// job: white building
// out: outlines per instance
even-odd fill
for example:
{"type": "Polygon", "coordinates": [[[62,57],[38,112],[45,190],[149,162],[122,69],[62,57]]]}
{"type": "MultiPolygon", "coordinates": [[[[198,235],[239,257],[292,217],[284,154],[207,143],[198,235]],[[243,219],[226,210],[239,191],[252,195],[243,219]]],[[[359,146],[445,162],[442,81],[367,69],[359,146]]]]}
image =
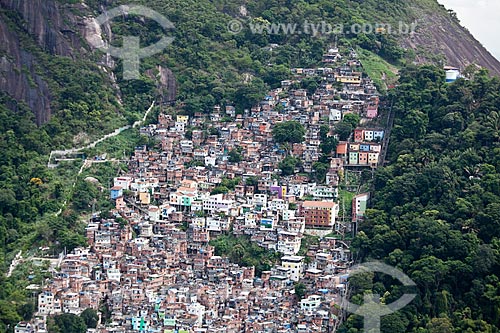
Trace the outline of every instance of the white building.
{"type": "Polygon", "coordinates": [[[145,222],[140,225],[141,234],[140,232],[140,237],[144,237],[148,238],[153,236],[154,235],[153,230],[153,224],[147,223],[149,222],[145,222]]]}
{"type": "Polygon", "coordinates": [[[68,313],[73,313],[77,311],[79,307],[79,294],[75,293],[67,293],[63,295],[62,295],[61,299],[62,299],[63,312],[68,313]]]}
{"type": "Polygon", "coordinates": [[[120,281],[121,275],[120,269],[115,268],[112,268],[108,269],[106,273],[107,273],[107,279],[109,280],[120,281]]]}
{"type": "Polygon", "coordinates": [[[35,328],[28,322],[20,322],[15,326],[14,333],[33,333],[35,328]]]}
{"type": "Polygon", "coordinates": [[[286,255],[294,255],[298,253],[300,249],[301,243],[301,238],[296,233],[292,233],[284,231],[279,231],[279,238],[276,246],[276,250],[286,255]]]}
{"type": "Polygon", "coordinates": [[[329,120],[331,121],[335,121],[335,122],[343,120],[342,119],[342,111],[337,109],[330,109],[329,120]]]}
{"type": "Polygon", "coordinates": [[[300,256],[285,256],[281,258],[282,266],[281,264],[282,267],[290,269],[290,279],[297,282],[298,281],[302,278],[304,269],[304,257],[300,256]]]}
{"type": "Polygon", "coordinates": [[[218,194],[216,195],[212,195],[209,197],[205,199],[203,199],[203,210],[209,212],[219,213],[223,213],[227,215],[229,215],[231,211],[235,204],[236,203],[232,200],[227,200],[223,199],[223,195],[222,194],[218,194]]]}
{"type": "Polygon", "coordinates": [[[192,315],[196,316],[196,321],[194,325],[197,326],[202,326],[206,307],[197,302],[195,302],[187,305],[187,312],[192,315]]]}
{"type": "Polygon", "coordinates": [[[352,221],[355,222],[358,220],[363,218],[365,213],[370,196],[369,193],[364,193],[362,194],[357,195],[353,198],[352,205],[352,221]]]}
{"type": "Polygon", "coordinates": [[[321,296],[317,295],[311,295],[306,298],[301,300],[300,304],[301,310],[310,315],[318,309],[321,303],[321,296]]]}
{"type": "Polygon", "coordinates": [[[294,210],[284,209],[282,212],[282,220],[284,221],[288,221],[295,218],[295,215],[296,211],[294,210]]]}
{"type": "Polygon", "coordinates": [[[205,159],[204,160],[205,166],[216,166],[216,157],[214,156],[207,156],[203,158],[205,159]]]}
{"type": "Polygon", "coordinates": [[[218,232],[225,231],[229,230],[229,220],[226,218],[213,218],[209,217],[211,218],[206,218],[206,230],[209,231],[218,232]]]}
{"type": "Polygon", "coordinates": [[[125,190],[130,190],[131,184],[133,180],[133,178],[131,177],[115,177],[114,179],[113,186],[118,186],[125,190]]]}
{"type": "Polygon", "coordinates": [[[267,208],[268,196],[265,194],[254,194],[253,197],[252,203],[257,206],[259,206],[263,208],[267,208]]]}
{"type": "Polygon", "coordinates": [[[131,183],[130,188],[133,191],[142,193],[147,192],[149,193],[149,190],[153,190],[152,193],[154,193],[154,189],[158,187],[159,187],[159,182],[158,178],[143,178],[139,179],[135,179],[133,183],[131,183]]]}
{"type": "Polygon", "coordinates": [[[373,141],[374,139],[374,131],[372,130],[364,130],[364,137],[365,141],[373,141]]]}
{"type": "Polygon", "coordinates": [[[325,199],[333,199],[338,197],[338,187],[326,186],[319,186],[314,189],[314,190],[312,194],[314,197],[325,199]]]}
{"type": "Polygon", "coordinates": [[[61,300],[56,298],[54,294],[49,291],[45,291],[38,295],[38,312],[42,315],[44,315],[57,314],[62,312],[62,309],[61,300]]]}
{"type": "Polygon", "coordinates": [[[273,199],[272,201],[268,202],[268,209],[272,211],[283,211],[288,209],[289,203],[282,199],[273,199]]]}
{"type": "Polygon", "coordinates": [[[180,146],[182,153],[186,154],[187,153],[192,153],[193,149],[193,142],[190,140],[184,140],[180,141],[180,146]]]}
{"type": "Polygon", "coordinates": [[[179,133],[184,133],[185,129],[185,125],[187,125],[183,122],[175,122],[175,131],[179,133]]]}
{"type": "Polygon", "coordinates": [[[150,221],[156,221],[160,220],[161,212],[160,208],[152,205],[153,206],[149,206],[148,211],[148,213],[150,221]]]}
{"type": "Polygon", "coordinates": [[[250,212],[246,212],[244,216],[245,221],[244,226],[247,228],[255,228],[257,225],[256,221],[256,217],[254,213],[250,212]]]}

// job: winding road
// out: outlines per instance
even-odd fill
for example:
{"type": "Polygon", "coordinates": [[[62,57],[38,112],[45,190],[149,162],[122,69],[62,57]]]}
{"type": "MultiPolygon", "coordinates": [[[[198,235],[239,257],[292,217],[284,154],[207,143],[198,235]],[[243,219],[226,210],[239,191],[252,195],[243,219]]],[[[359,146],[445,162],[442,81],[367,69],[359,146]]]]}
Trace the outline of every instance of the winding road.
{"type": "MultiPolygon", "coordinates": [[[[109,138],[119,135],[122,132],[128,129],[137,127],[143,123],[153,108],[155,104],[154,100],[151,105],[147,110],[144,115],[142,119],[137,121],[132,124],[134,125],[128,125],[121,127],[117,129],[113,132],[105,135],[98,139],[86,145],[81,147],[64,150],[54,150],[50,152],[49,158],[47,166],[49,168],[53,168],[57,166],[57,164],[51,164],[52,159],[53,155],[65,155],[77,153],[82,151],[85,149],[94,148],[98,144],[109,138]]],[[[80,174],[82,170],[81,168],[80,174]]]]}
{"type": "MultiPolygon", "coordinates": [[[[86,145],[81,147],[64,150],[54,150],[50,152],[49,159],[47,166],[49,168],[53,168],[57,166],[57,164],[51,164],[52,159],[53,155],[63,155],[72,154],[83,151],[85,149],[94,148],[98,144],[109,138],[119,135],[122,132],[126,130],[131,128],[135,128],[145,122],[149,113],[154,109],[155,102],[153,101],[150,107],[146,111],[142,119],[135,122],[131,125],[124,126],[117,129],[113,132],[105,135],[98,139],[86,145]]],[[[23,261],[22,256],[22,251],[19,251],[11,263],[8,271],[5,275],[9,278],[19,263],[23,261]]],[[[93,164],[91,160],[84,160],[84,161],[77,175],[78,176],[82,173],[84,169],[89,167],[93,164]]],[[[55,216],[59,216],[62,212],[64,208],[67,204],[67,200],[65,200],[62,207],[55,213],[55,216]]],[[[76,185],[76,179],[72,185],[73,189],[76,185]]]]}
{"type": "MultiPolygon", "coordinates": [[[[107,139],[118,135],[125,130],[136,127],[140,125],[144,122],[156,103],[154,101],[151,105],[147,110],[144,115],[142,119],[135,122],[131,125],[124,126],[117,129],[113,132],[104,136],[89,144],[83,147],[69,149],[67,150],[56,150],[51,152],[50,154],[48,166],[50,169],[51,165],[50,162],[53,154],[65,155],[81,151],[84,149],[93,148],[99,143],[107,139]]],[[[90,167],[94,161],[86,159],[83,163],[77,174],[77,176],[81,175],[84,169],[90,167]]],[[[55,213],[55,216],[59,216],[67,204],[67,200],[65,200],[62,207],[55,213]]],[[[71,184],[73,189],[76,185],[76,180],[71,184]]]]}

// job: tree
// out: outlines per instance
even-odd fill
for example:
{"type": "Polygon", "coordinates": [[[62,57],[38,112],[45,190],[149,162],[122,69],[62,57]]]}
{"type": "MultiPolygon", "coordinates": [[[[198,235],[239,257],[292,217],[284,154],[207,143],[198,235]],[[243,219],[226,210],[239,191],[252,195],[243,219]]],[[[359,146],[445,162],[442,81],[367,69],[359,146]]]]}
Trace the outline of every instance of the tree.
{"type": "Polygon", "coordinates": [[[325,182],[327,171],[328,173],[329,164],[320,162],[315,162],[313,165],[313,167],[314,177],[317,182],[321,183],[325,182]]]}
{"type": "Polygon", "coordinates": [[[0,322],[2,322],[5,326],[10,325],[12,328],[18,322],[22,319],[17,312],[16,313],[15,307],[13,307],[11,303],[3,300],[0,300],[0,322]]]}
{"type": "Polygon", "coordinates": [[[318,79],[319,81],[318,77],[307,77],[301,81],[301,87],[302,89],[306,89],[309,95],[311,95],[316,91],[319,86],[318,79]]]}
{"type": "Polygon", "coordinates": [[[258,185],[258,178],[255,176],[248,176],[250,177],[246,178],[246,185],[249,186],[254,186],[254,187],[258,185]]]}
{"type": "Polygon", "coordinates": [[[58,332],[71,333],[85,333],[87,329],[84,320],[80,317],[76,315],[68,313],[58,315],[54,317],[54,326],[51,332],[54,331],[58,332]]]}
{"type": "Polygon", "coordinates": [[[323,140],[327,139],[328,135],[330,131],[330,127],[328,125],[324,124],[320,126],[320,136],[321,140],[323,140]]]}
{"type": "Polygon", "coordinates": [[[98,196],[98,191],[95,185],[87,181],[78,181],[75,187],[73,198],[72,202],[75,208],[79,210],[85,210],[89,209],[91,201],[98,196]]]}
{"type": "Polygon", "coordinates": [[[219,187],[215,187],[210,193],[212,195],[221,194],[225,194],[229,192],[229,188],[228,188],[225,186],[217,186],[219,187]]]}
{"type": "Polygon", "coordinates": [[[288,79],[291,75],[291,72],[288,66],[284,65],[274,65],[270,67],[267,67],[263,78],[265,82],[271,86],[271,88],[277,88],[281,86],[281,81],[288,79]]]}
{"type": "Polygon", "coordinates": [[[232,247],[229,253],[229,257],[232,263],[240,264],[242,259],[245,254],[245,249],[242,244],[237,244],[233,247],[232,247]]]}
{"type": "Polygon", "coordinates": [[[18,313],[22,316],[24,321],[30,321],[35,311],[35,305],[32,303],[34,302],[28,302],[23,304],[18,307],[18,313]]]}
{"type": "Polygon", "coordinates": [[[327,137],[324,139],[323,139],[321,144],[320,145],[321,152],[326,155],[328,155],[332,153],[336,148],[338,144],[338,140],[335,137],[331,136],[332,137],[327,137]]]}
{"type": "Polygon", "coordinates": [[[284,176],[288,176],[294,174],[295,172],[296,167],[300,166],[301,165],[301,161],[297,158],[291,156],[287,156],[284,160],[279,163],[279,168],[281,169],[283,177],[284,176]]]}
{"type": "Polygon", "coordinates": [[[296,121],[286,121],[281,123],[276,124],[273,130],[273,134],[274,140],[278,143],[288,143],[290,144],[295,143],[300,143],[304,141],[304,136],[306,132],[303,125],[296,121]]]}
{"type": "Polygon", "coordinates": [[[274,107],[274,111],[279,112],[277,113],[282,113],[284,110],[284,108],[283,104],[279,103],[274,107]]]}
{"type": "Polygon", "coordinates": [[[91,308],[86,308],[80,315],[84,322],[88,329],[89,328],[96,328],[98,324],[99,317],[98,316],[97,311],[91,308]]]}
{"type": "Polygon", "coordinates": [[[230,151],[228,155],[229,155],[228,160],[231,163],[236,163],[241,162],[243,158],[239,150],[238,149],[234,149],[230,151]]]}
{"type": "Polygon", "coordinates": [[[351,123],[343,121],[342,121],[335,126],[335,130],[339,137],[341,141],[347,140],[351,134],[354,128],[351,123]]]}
{"type": "Polygon", "coordinates": [[[390,314],[381,318],[381,331],[384,332],[399,333],[403,333],[408,332],[407,328],[409,323],[409,321],[403,313],[399,312],[394,313],[390,314]]]}
{"type": "Polygon", "coordinates": [[[295,284],[294,288],[296,296],[297,296],[299,300],[303,299],[306,293],[307,289],[305,285],[301,282],[300,282],[296,284],[295,284]]]}
{"type": "Polygon", "coordinates": [[[429,333],[451,333],[455,332],[454,328],[449,318],[445,317],[443,318],[434,318],[428,323],[426,327],[429,333]]]}
{"type": "Polygon", "coordinates": [[[237,87],[234,95],[233,100],[235,104],[236,109],[241,112],[246,109],[250,109],[261,100],[262,100],[265,95],[266,91],[268,90],[266,84],[260,79],[254,79],[248,84],[242,84],[237,87]]]}
{"type": "Polygon", "coordinates": [[[355,128],[359,125],[361,119],[359,115],[358,114],[350,113],[348,114],[346,114],[343,118],[343,122],[345,122],[351,124],[352,127],[355,128]]]}

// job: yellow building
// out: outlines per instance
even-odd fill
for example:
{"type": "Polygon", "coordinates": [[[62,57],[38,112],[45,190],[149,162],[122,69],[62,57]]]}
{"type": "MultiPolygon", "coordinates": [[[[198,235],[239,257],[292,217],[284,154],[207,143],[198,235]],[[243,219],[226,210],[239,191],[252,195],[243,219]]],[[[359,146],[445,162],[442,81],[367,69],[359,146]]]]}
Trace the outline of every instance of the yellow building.
{"type": "Polygon", "coordinates": [[[177,122],[187,123],[185,124],[187,124],[189,120],[189,116],[185,115],[178,115],[177,118],[177,122]]]}
{"type": "Polygon", "coordinates": [[[301,277],[302,279],[304,268],[304,257],[300,256],[285,256],[281,258],[282,266],[283,267],[289,269],[290,269],[290,279],[294,281],[299,281],[301,277]]]}
{"type": "Polygon", "coordinates": [[[139,195],[139,199],[142,205],[149,205],[151,203],[150,194],[149,192],[140,192],[139,195]]]}

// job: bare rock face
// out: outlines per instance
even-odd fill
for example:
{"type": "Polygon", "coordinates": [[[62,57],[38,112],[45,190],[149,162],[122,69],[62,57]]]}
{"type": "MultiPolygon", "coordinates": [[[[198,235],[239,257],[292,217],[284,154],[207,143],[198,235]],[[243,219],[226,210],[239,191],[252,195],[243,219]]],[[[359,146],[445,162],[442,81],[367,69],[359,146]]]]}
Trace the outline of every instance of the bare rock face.
{"type": "Polygon", "coordinates": [[[67,8],[62,8],[60,4],[53,0],[0,0],[0,4],[1,8],[9,10],[18,13],[26,25],[25,28],[30,35],[34,36],[39,46],[51,54],[65,56],[71,56],[75,50],[79,50],[81,45],[77,29],[78,25],[77,20],[67,8]]]}
{"type": "Polygon", "coordinates": [[[404,46],[412,49],[417,50],[417,63],[423,64],[436,61],[429,56],[436,55],[442,55],[446,63],[442,64],[460,68],[464,68],[471,64],[475,64],[488,69],[491,74],[500,76],[500,62],[479,42],[474,37],[467,29],[462,26],[454,14],[447,12],[443,6],[435,4],[434,6],[430,7],[416,1],[411,5],[418,23],[416,34],[404,36],[403,41],[404,46]]]}
{"type": "MultiPolygon", "coordinates": [[[[49,121],[53,110],[53,96],[46,81],[48,73],[44,67],[40,57],[60,56],[78,60],[83,58],[95,50],[91,45],[105,44],[105,39],[112,38],[111,27],[107,25],[99,26],[88,7],[83,4],[65,4],[61,1],[53,0],[0,0],[0,37],[2,41],[0,45],[0,91],[10,96],[15,102],[7,106],[15,111],[17,107],[16,103],[25,103],[33,111],[37,124],[41,125],[49,121]],[[28,38],[30,47],[26,47],[27,43],[21,43],[28,38]]],[[[166,101],[174,101],[177,89],[175,78],[171,70],[160,67],[157,75],[152,75],[158,86],[158,94],[166,101]]],[[[115,60],[109,55],[103,54],[98,66],[110,77],[110,81],[119,98],[119,90],[112,70],[115,66],[115,60]]],[[[100,10],[104,11],[108,2],[102,0],[100,10]]]]}
{"type": "Polygon", "coordinates": [[[159,66],[160,76],[158,81],[159,85],[159,91],[162,95],[162,101],[165,103],[172,103],[176,101],[177,95],[177,84],[176,79],[174,73],[170,69],[159,66]]]}
{"type": "MultiPolygon", "coordinates": [[[[50,119],[51,110],[50,105],[50,94],[48,86],[41,76],[36,73],[35,68],[36,58],[31,54],[21,49],[19,42],[19,37],[13,32],[9,31],[4,21],[0,19],[0,37],[3,42],[1,46],[1,50],[6,53],[0,59],[0,90],[5,92],[16,101],[26,103],[34,113],[37,125],[45,123],[50,119]]],[[[15,109],[16,105],[9,105],[10,109],[15,109]]]]}
{"type": "Polygon", "coordinates": [[[0,35],[2,42],[0,46],[0,89],[19,102],[25,102],[35,114],[36,123],[40,125],[50,120],[51,112],[51,94],[47,84],[37,70],[40,66],[34,53],[23,48],[20,42],[22,35],[27,34],[34,39],[41,50],[50,55],[73,57],[83,51],[79,32],[75,30],[80,26],[77,20],[69,10],[61,8],[59,3],[53,0],[0,0],[0,8],[4,11],[0,15],[0,35]],[[7,24],[7,22],[15,22],[15,28],[7,24]]]}

